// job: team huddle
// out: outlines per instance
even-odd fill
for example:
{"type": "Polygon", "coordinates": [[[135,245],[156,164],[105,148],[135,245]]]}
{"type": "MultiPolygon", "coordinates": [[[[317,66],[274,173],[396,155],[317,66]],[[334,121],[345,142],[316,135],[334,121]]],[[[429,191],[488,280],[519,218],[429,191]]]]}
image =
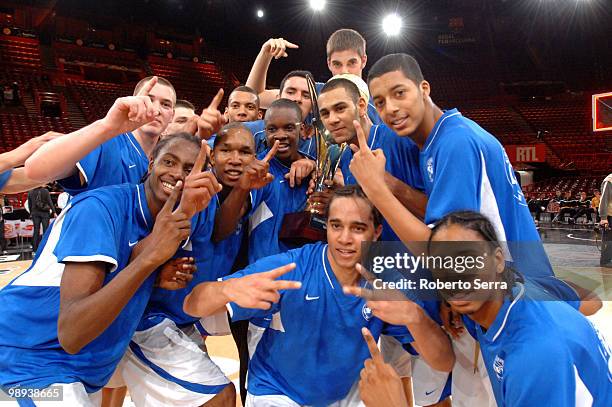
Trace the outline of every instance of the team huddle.
{"type": "MultiPolygon", "coordinates": [[[[267,72],[272,60],[286,57],[296,45],[281,38],[264,43],[245,84],[230,92],[225,110],[221,113],[222,89],[199,115],[189,101],[178,99],[172,83],[161,77],[146,77],[135,86],[134,95],[117,99],[104,118],[67,135],[49,134],[35,139],[1,175],[2,190],[25,190],[57,179],[72,198],[44,235],[31,267],[0,291],[0,387],[21,405],[53,405],[37,398],[46,390],[61,388],[62,406],[122,405],[126,387],[135,406],[236,406],[236,389],[206,351],[206,337],[233,334],[241,357],[241,395],[245,406],[571,406],[612,406],[612,349],[587,318],[602,306],[594,293],[555,276],[507,156],[495,137],[455,109],[443,111],[430,98],[430,86],[413,56],[391,53],[371,65],[366,82],[361,76],[367,61],[364,38],[352,29],[340,29],[327,41],[327,63],[333,78],[311,88],[308,71],[291,71],[276,90],[265,89],[267,72]],[[415,296],[401,290],[382,293],[372,285],[372,276],[361,264],[367,242],[402,242],[408,251],[425,242],[430,254],[450,255],[439,242],[475,242],[486,249],[481,280],[506,287],[476,298],[454,290],[438,290],[438,299],[415,296]],[[324,219],[325,240],[306,244],[282,237],[285,216],[306,210],[324,219]],[[313,187],[320,155],[314,126],[323,124],[336,170],[323,189],[313,187]]],[[[447,279],[440,270],[419,270],[427,279],[447,279]]],[[[389,273],[382,277],[391,282],[399,276],[389,273]]]]}

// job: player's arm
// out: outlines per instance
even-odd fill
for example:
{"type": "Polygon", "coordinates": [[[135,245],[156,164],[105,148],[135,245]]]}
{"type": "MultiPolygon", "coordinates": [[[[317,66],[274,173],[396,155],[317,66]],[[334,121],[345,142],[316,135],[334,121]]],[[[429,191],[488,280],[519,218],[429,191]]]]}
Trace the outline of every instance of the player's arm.
{"type": "Polygon", "coordinates": [[[291,263],[269,271],[245,275],[241,277],[227,279],[223,281],[202,283],[196,286],[184,300],[184,312],[195,317],[205,317],[225,311],[227,304],[233,303],[239,307],[264,310],[268,310],[280,300],[280,291],[288,289],[298,289],[302,286],[300,282],[292,281],[276,280],[281,276],[289,272],[295,268],[295,264],[291,263]]]}
{"type": "MultiPolygon", "coordinates": [[[[365,299],[374,316],[390,324],[407,327],[413,340],[411,344],[423,359],[435,370],[446,372],[450,372],[455,362],[455,357],[450,340],[439,324],[430,318],[421,306],[410,300],[400,292],[396,290],[372,290],[356,286],[343,287],[345,293],[361,297],[365,299]]],[[[372,282],[374,277],[358,263],[357,269],[365,278],[372,282]]]]}
{"type": "Polygon", "coordinates": [[[180,242],[187,238],[190,232],[189,218],[179,210],[172,210],[178,198],[180,187],[178,183],[176,187],[158,215],[152,233],[155,244],[148,247],[122,270],[107,284],[103,286],[104,279],[110,264],[102,261],[82,262],[71,261],[71,255],[65,258],[65,267],[60,286],[60,311],[58,321],[58,339],[63,349],[70,354],[77,353],[109,327],[142,284],[156,268],[172,256],[176,251],[180,242]]]}
{"type": "Polygon", "coordinates": [[[269,161],[275,154],[278,148],[279,143],[277,140],[274,145],[262,160],[255,160],[246,167],[239,181],[233,188],[219,208],[216,215],[214,229],[212,238],[213,242],[219,242],[225,239],[235,230],[238,223],[244,215],[245,207],[248,203],[250,191],[254,189],[261,189],[272,181],[274,177],[269,172],[269,161]]]}
{"type": "Polygon", "coordinates": [[[96,121],[78,130],[48,142],[36,151],[25,163],[26,176],[31,179],[43,183],[66,178],[77,173],[76,164],[94,149],[115,136],[135,129],[153,120],[160,112],[155,108],[148,95],[157,82],[157,77],[153,77],[139,92],[137,96],[122,97],[116,100],[104,118],[96,121]]]}
{"type": "Polygon", "coordinates": [[[273,58],[276,59],[283,57],[287,57],[286,48],[298,48],[298,46],[281,38],[271,38],[263,44],[261,49],[255,60],[246,82],[246,86],[250,87],[258,93],[260,101],[260,107],[264,109],[268,108],[271,103],[277,98],[279,93],[277,89],[273,90],[266,90],[266,81],[268,69],[273,58]]]}
{"type": "Polygon", "coordinates": [[[23,192],[28,191],[37,187],[44,184],[42,183],[31,179],[26,176],[24,168],[18,168],[13,170],[7,182],[4,186],[0,192],[7,194],[11,194],[23,192]]]}
{"type": "Polygon", "coordinates": [[[388,172],[386,172],[384,178],[385,183],[386,183],[394,196],[398,199],[401,204],[413,214],[420,219],[424,218],[428,200],[426,195],[422,192],[410,186],[398,179],[388,172]]]}
{"type": "Polygon", "coordinates": [[[29,140],[15,149],[4,153],[0,154],[0,173],[4,172],[17,167],[23,166],[27,159],[44,144],[62,135],[62,134],[54,132],[48,132],[40,136],[36,137],[29,140]]]}
{"type": "Polygon", "coordinates": [[[382,150],[370,151],[364,131],[358,121],[353,121],[359,140],[359,148],[351,147],[355,150],[350,166],[351,172],[370,200],[381,213],[404,244],[416,241],[427,241],[430,235],[430,229],[419,219],[408,210],[394,195],[392,191],[385,182],[385,164],[386,160],[382,150]]]}

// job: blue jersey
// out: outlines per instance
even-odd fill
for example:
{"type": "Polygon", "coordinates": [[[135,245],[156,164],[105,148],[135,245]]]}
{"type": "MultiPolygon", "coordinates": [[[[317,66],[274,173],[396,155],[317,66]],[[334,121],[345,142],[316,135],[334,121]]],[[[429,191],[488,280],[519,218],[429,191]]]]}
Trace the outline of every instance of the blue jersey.
{"type": "MultiPolygon", "coordinates": [[[[408,138],[401,138],[385,125],[374,125],[370,130],[368,137],[368,144],[371,150],[380,149],[383,151],[386,159],[386,171],[407,185],[420,191],[424,190],[423,182],[419,166],[419,152],[418,148],[414,142],[408,138]]],[[[357,183],[349,168],[350,162],[353,156],[352,150],[347,147],[340,158],[339,167],[342,172],[345,185],[352,185],[357,183]]],[[[380,240],[385,241],[399,241],[399,238],[385,220],[383,223],[383,231],[380,240]]]]}
{"type": "Polygon", "coordinates": [[[228,306],[233,320],[271,317],[270,327],[265,331],[250,361],[248,391],[255,395],[285,395],[301,405],[326,405],[345,397],[359,376],[364,361],[371,356],[361,333],[362,327],[368,327],[376,340],[383,333],[395,336],[404,344],[414,341],[406,328],[386,324],[374,316],[363,299],[344,294],[327,258],[327,244],[319,242],[263,259],[225,278],[234,278],[270,270],[295,261],[297,267],[280,278],[303,282],[300,290],[289,290],[281,292],[281,299],[268,310],[247,309],[230,302],[228,306]],[[295,357],[297,351],[300,357],[295,357]]]}
{"type": "Polygon", "coordinates": [[[73,196],[79,193],[105,186],[116,185],[124,183],[137,184],[141,182],[148,169],[149,160],[133,133],[123,133],[107,141],[89,153],[76,164],[78,173],[59,181],[66,191],[73,196]],[[81,185],[79,173],[84,177],[85,184],[81,185]]]}
{"type": "Polygon", "coordinates": [[[192,324],[200,319],[189,315],[182,310],[185,297],[191,292],[194,287],[200,283],[210,281],[216,281],[218,277],[216,271],[213,267],[214,261],[214,247],[211,241],[217,203],[217,199],[212,199],[208,207],[194,216],[191,221],[191,234],[188,240],[183,243],[173,258],[188,257],[193,257],[197,268],[190,283],[184,289],[174,290],[168,290],[160,288],[155,288],[137,330],[143,330],[155,325],[165,318],[171,319],[180,327],[192,324]]]}
{"type": "Polygon", "coordinates": [[[73,199],[67,208],[56,219],[45,235],[37,256],[30,268],[0,291],[0,333],[0,385],[5,388],[16,386],[44,388],[54,383],[82,382],[88,392],[95,392],[107,383],[124,353],[131,337],[150,297],[155,278],[155,272],[141,285],[117,317],[104,332],[74,355],[66,353],[59,343],[57,329],[60,301],[60,283],[66,262],[103,262],[109,268],[102,285],[106,285],[128,265],[133,245],[152,231],[153,221],[147,203],[143,185],[122,184],[84,193],[73,199]]]}
{"type": "Polygon", "coordinates": [[[0,191],[3,189],[8,182],[10,178],[12,175],[13,170],[11,169],[8,170],[2,173],[0,173],[0,191]]]}
{"type": "Polygon", "coordinates": [[[221,241],[213,244],[214,248],[213,263],[212,269],[215,275],[215,279],[226,276],[231,273],[232,267],[234,264],[239,253],[245,231],[248,224],[246,218],[241,218],[238,223],[234,231],[227,237],[221,241]]]}
{"type": "MultiPolygon", "coordinates": [[[[368,116],[374,125],[379,125],[384,123],[378,114],[373,102],[373,99],[370,97],[367,110],[368,116]]],[[[315,85],[318,96],[319,95],[321,90],[325,84],[326,83],[316,82],[315,85]]]]}
{"type": "MultiPolygon", "coordinates": [[[[263,188],[251,191],[251,210],[249,214],[249,262],[251,263],[261,258],[286,251],[292,248],[279,240],[279,235],[283,222],[284,214],[303,211],[305,207],[307,198],[306,193],[308,187],[307,182],[302,182],[302,185],[291,188],[288,181],[284,179],[285,174],[289,173],[290,169],[276,158],[272,158],[269,163],[269,172],[274,176],[274,180],[263,188]]],[[[266,152],[262,152],[258,158],[262,160],[266,152]]]]}
{"type": "Polygon", "coordinates": [[[498,406],[519,406],[523,407],[548,406],[562,407],[585,406],[612,407],[612,369],[611,348],[588,320],[565,302],[542,300],[543,293],[533,293],[538,287],[518,284],[513,291],[515,299],[506,299],[492,325],[485,331],[476,323],[476,334],[498,406]],[[538,299],[531,299],[532,294],[538,299]]]}
{"type": "Polygon", "coordinates": [[[447,214],[461,210],[472,210],[484,215],[492,222],[499,240],[508,246],[505,255],[521,273],[530,278],[549,278],[553,273],[521,189],[504,149],[497,139],[474,122],[464,117],[454,108],[445,112],[441,118],[437,121],[420,154],[420,165],[428,201],[425,217],[426,224],[432,224],[447,214]]]}

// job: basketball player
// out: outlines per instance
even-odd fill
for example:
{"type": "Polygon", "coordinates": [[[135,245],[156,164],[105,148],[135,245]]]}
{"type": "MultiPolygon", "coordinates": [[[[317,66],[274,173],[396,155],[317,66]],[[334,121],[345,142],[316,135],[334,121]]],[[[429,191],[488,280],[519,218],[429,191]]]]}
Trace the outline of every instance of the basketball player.
{"type": "MultiPolygon", "coordinates": [[[[312,105],[311,97],[306,78],[311,72],[300,70],[288,72],[281,82],[278,98],[282,98],[294,101],[300,107],[304,124],[299,141],[299,151],[307,157],[312,158],[316,157],[316,141],[311,137],[312,133],[312,129],[309,125],[310,123],[307,119],[311,113],[312,105]]],[[[250,129],[254,136],[256,144],[257,154],[261,153],[271,147],[266,142],[265,124],[263,120],[244,123],[250,129]]]]}
{"type": "Polygon", "coordinates": [[[259,98],[256,92],[251,88],[247,86],[237,86],[230,94],[228,98],[228,104],[224,112],[227,123],[238,122],[248,122],[261,119],[259,98]]]}
{"type": "MultiPolygon", "coordinates": [[[[423,183],[418,164],[419,151],[416,145],[407,138],[400,138],[384,125],[373,125],[366,113],[367,102],[369,95],[365,82],[355,75],[347,74],[332,78],[323,86],[318,101],[322,120],[337,144],[346,143],[358,146],[359,142],[352,120],[358,120],[368,137],[367,141],[370,149],[380,148],[388,158],[385,167],[385,182],[393,189],[393,194],[401,200],[402,204],[420,217],[424,216],[427,199],[423,192],[423,183]]],[[[432,405],[449,397],[444,385],[447,376],[441,373],[423,374],[422,363],[418,356],[413,356],[401,348],[400,344],[392,337],[381,336],[381,347],[385,360],[389,360],[402,376],[402,381],[406,383],[407,395],[413,392],[416,403],[420,405],[432,405]]],[[[343,175],[345,185],[355,184],[356,180],[351,174],[349,166],[353,153],[348,147],[340,158],[339,167],[343,175]]],[[[400,241],[395,233],[384,219],[381,241],[400,241]]],[[[379,277],[387,281],[405,277],[399,270],[388,269],[379,277]]],[[[430,274],[422,269],[408,277],[418,282],[420,278],[430,278],[430,274]]],[[[409,298],[423,306],[425,297],[408,292],[409,298]]],[[[434,301],[429,301],[428,306],[436,309],[434,301]]]]}
{"type": "MultiPolygon", "coordinates": [[[[590,321],[565,302],[558,301],[529,280],[521,281],[521,277],[506,265],[504,254],[493,225],[483,214],[467,211],[448,214],[439,219],[432,229],[430,237],[431,252],[440,254],[443,246],[435,246],[435,242],[486,242],[489,252],[485,269],[477,275],[480,279],[491,282],[509,282],[507,290],[487,290],[476,297],[457,292],[441,291],[452,309],[474,322],[466,324],[479,343],[498,406],[576,406],[580,405],[599,406],[608,406],[612,404],[612,349],[590,321]]],[[[456,255],[445,251],[445,255],[456,255]]]]}
{"type": "MultiPolygon", "coordinates": [[[[166,139],[154,149],[148,175],[143,184],[125,184],[107,187],[81,194],[73,199],[67,208],[58,217],[43,239],[38,255],[30,268],[0,291],[0,302],[4,311],[0,324],[3,333],[0,339],[0,384],[5,391],[18,386],[34,389],[44,389],[55,384],[63,388],[63,402],[68,405],[93,406],[90,397],[106,384],[123,354],[147,303],[157,276],[155,270],[175,253],[181,241],[187,239],[191,232],[191,217],[206,207],[219,188],[212,174],[201,172],[207,153],[197,138],[187,135],[177,135],[166,139]],[[139,254],[130,261],[132,249],[140,239],[147,239],[139,254]],[[36,329],[24,334],[33,325],[36,329]],[[180,196],[178,208],[173,209],[180,196]]],[[[23,399],[23,403],[32,405],[32,400],[23,399]]]]}
{"type": "Polygon", "coordinates": [[[151,153],[161,135],[173,117],[176,94],[170,82],[162,78],[149,77],[140,81],[135,87],[134,95],[117,99],[105,117],[83,128],[47,143],[26,161],[25,170],[28,177],[45,183],[59,179],[64,189],[72,195],[88,190],[128,182],[136,185],[147,172],[151,153]]]}
{"type": "MultiPolygon", "coordinates": [[[[250,198],[247,190],[240,190],[243,199],[230,202],[226,201],[227,211],[235,215],[233,219],[229,216],[223,216],[223,221],[230,225],[235,225],[238,220],[238,214],[245,203],[250,199],[250,213],[249,262],[253,262],[260,258],[287,251],[290,247],[279,239],[284,214],[301,211],[305,208],[307,184],[292,187],[285,177],[291,170],[292,164],[302,158],[298,150],[298,142],[302,126],[301,110],[295,102],[285,99],[277,99],[266,112],[265,121],[265,126],[268,145],[272,145],[275,152],[269,163],[269,173],[274,176],[274,180],[262,188],[250,192],[250,198]]],[[[267,151],[259,155],[260,160],[269,155],[267,151]]],[[[310,175],[304,173],[304,178],[310,175]]]]}
{"type": "MultiPolygon", "coordinates": [[[[579,294],[572,287],[555,278],[524,198],[504,149],[494,137],[455,109],[443,112],[429,98],[430,86],[423,78],[419,65],[410,55],[393,53],[382,58],[371,68],[368,79],[369,88],[380,116],[391,129],[401,137],[410,137],[420,149],[420,165],[428,200],[424,223],[408,210],[397,200],[384,182],[385,156],[380,150],[372,151],[361,140],[367,140],[359,123],[355,125],[360,141],[360,149],[353,157],[350,167],[351,172],[404,243],[429,239],[431,231],[428,226],[446,214],[458,209],[470,209],[477,210],[490,217],[502,241],[507,243],[507,260],[527,277],[535,279],[559,298],[579,304],[579,294]]],[[[592,313],[602,305],[582,303],[585,312],[592,313]]]]}
{"type": "Polygon", "coordinates": [[[162,138],[168,135],[183,132],[194,134],[197,130],[197,123],[194,123],[197,119],[194,106],[190,101],[180,99],[176,101],[173,119],[172,120],[162,134],[162,138]]]}
{"type": "Polygon", "coordinates": [[[449,340],[438,324],[434,323],[418,305],[406,301],[411,311],[400,318],[403,326],[388,325],[375,317],[362,299],[345,295],[342,286],[365,284],[354,267],[360,258],[362,242],[376,240],[381,232],[380,216],[357,187],[336,190],[330,205],[327,227],[327,243],[312,244],[261,260],[219,282],[200,284],[185,301],[185,311],[193,315],[213,315],[228,309],[233,321],[266,316],[271,318],[270,326],[263,335],[250,362],[247,405],[258,406],[339,405],[360,405],[356,383],[361,368],[369,350],[360,335],[361,327],[368,327],[376,338],[383,332],[396,336],[405,343],[410,343],[434,368],[449,371],[455,361],[449,340]],[[284,274],[287,280],[274,280],[284,274]]]}
{"type": "MultiPolygon", "coordinates": [[[[366,42],[362,35],[351,29],[339,29],[330,36],[326,44],[327,60],[327,66],[333,76],[344,74],[352,74],[361,78],[363,70],[367,64],[366,42]]],[[[266,79],[269,66],[273,58],[277,59],[288,56],[287,50],[298,48],[298,46],[282,38],[271,38],[263,45],[260,52],[257,56],[246,83],[258,92],[263,107],[267,107],[278,94],[277,90],[266,90],[266,79]]],[[[374,124],[381,124],[381,121],[370,99],[368,103],[368,115],[374,124]]],[[[321,89],[324,83],[316,82],[317,93],[321,89]]]]}

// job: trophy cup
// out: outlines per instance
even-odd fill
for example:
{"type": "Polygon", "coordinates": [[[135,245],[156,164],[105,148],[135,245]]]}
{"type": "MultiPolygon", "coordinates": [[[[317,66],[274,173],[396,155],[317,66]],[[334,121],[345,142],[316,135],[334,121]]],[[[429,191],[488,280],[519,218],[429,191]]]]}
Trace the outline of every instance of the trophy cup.
{"type": "MultiPolygon", "coordinates": [[[[320,118],[317,100],[317,94],[314,80],[310,74],[306,76],[311,99],[313,119],[312,123],[317,150],[316,163],[315,192],[320,192],[328,188],[326,181],[331,181],[335,174],[342,154],[348,145],[344,143],[337,148],[338,153],[335,160],[332,153],[334,144],[320,118]]],[[[282,241],[291,245],[299,245],[326,240],[326,217],[318,213],[316,209],[307,203],[305,211],[285,214],[279,236],[282,241]]]]}

